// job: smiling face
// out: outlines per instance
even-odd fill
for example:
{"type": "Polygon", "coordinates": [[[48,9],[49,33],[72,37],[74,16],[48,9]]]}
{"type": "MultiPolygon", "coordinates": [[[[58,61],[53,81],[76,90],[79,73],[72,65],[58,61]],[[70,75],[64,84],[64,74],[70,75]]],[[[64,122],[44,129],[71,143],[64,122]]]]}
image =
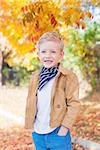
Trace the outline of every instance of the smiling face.
{"type": "Polygon", "coordinates": [[[59,43],[51,41],[46,41],[42,43],[41,43],[38,53],[39,58],[41,63],[42,63],[44,67],[49,68],[50,68],[57,65],[63,58],[64,54],[63,49],[62,51],[59,47],[59,43]]]}

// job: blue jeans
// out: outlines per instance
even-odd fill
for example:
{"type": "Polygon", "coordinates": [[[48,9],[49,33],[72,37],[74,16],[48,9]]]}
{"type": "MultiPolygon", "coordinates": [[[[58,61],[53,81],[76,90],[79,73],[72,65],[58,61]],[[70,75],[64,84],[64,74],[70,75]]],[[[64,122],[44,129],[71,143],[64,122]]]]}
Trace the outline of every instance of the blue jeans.
{"type": "Polygon", "coordinates": [[[72,146],[71,141],[70,131],[69,130],[66,136],[62,136],[58,135],[57,134],[60,128],[61,127],[57,127],[53,132],[46,134],[39,134],[35,132],[32,133],[32,138],[34,142],[36,149],[37,150],[72,150],[72,146]]]}

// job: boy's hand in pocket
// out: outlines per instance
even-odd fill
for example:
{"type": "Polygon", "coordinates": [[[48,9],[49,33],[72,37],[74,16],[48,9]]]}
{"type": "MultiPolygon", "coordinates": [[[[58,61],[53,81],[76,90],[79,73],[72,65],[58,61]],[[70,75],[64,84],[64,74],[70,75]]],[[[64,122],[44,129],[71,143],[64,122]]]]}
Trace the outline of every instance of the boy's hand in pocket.
{"type": "Polygon", "coordinates": [[[57,135],[62,136],[66,136],[69,129],[63,126],[61,126],[57,134],[57,135]]]}

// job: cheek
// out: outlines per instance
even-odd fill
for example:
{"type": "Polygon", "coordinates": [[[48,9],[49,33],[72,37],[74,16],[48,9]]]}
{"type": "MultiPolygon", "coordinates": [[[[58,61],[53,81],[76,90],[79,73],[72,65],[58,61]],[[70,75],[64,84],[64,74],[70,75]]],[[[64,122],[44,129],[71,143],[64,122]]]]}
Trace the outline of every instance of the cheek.
{"type": "Polygon", "coordinates": [[[56,57],[57,59],[61,59],[61,55],[57,55],[56,57]]]}
{"type": "Polygon", "coordinates": [[[53,58],[56,62],[57,61],[61,58],[58,56],[53,56],[53,58]]]}

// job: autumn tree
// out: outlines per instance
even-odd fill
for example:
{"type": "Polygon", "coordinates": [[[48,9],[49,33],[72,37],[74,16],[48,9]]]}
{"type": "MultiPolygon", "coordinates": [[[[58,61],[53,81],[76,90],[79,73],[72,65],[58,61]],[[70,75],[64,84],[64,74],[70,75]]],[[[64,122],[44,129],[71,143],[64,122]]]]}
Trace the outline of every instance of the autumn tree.
{"type": "Polygon", "coordinates": [[[63,3],[59,0],[39,0],[35,1],[21,0],[23,1],[17,0],[12,0],[14,1],[8,0],[1,0],[0,10],[0,32],[2,32],[8,39],[12,45],[17,51],[19,53],[24,55],[27,52],[35,50],[35,46],[36,42],[43,33],[47,31],[55,30],[61,33],[64,37],[66,40],[66,30],[69,26],[73,26],[77,28],[81,27],[83,29],[85,28],[85,24],[84,20],[85,16],[87,16],[92,19],[92,14],[89,12],[85,12],[83,11],[81,6],[82,2],[82,0],[67,0],[63,3]]]}
{"type": "MultiPolygon", "coordinates": [[[[12,0],[1,0],[0,3],[0,32],[2,32],[4,36],[6,36],[8,40],[11,44],[18,54],[25,56],[25,54],[29,53],[35,53],[36,49],[35,45],[37,41],[42,34],[47,31],[56,31],[60,33],[63,37],[66,45],[66,40],[67,42],[69,36],[67,30],[71,27],[78,29],[80,28],[84,30],[86,27],[85,19],[86,17],[90,19],[90,21],[93,17],[92,14],[88,11],[84,11],[82,7],[84,4],[82,0],[64,0],[63,2],[60,0],[33,0],[35,1],[29,0],[12,0]]],[[[86,4],[90,5],[94,3],[99,6],[99,2],[96,0],[90,0],[92,1],[86,4]]],[[[88,1],[89,0],[85,1],[88,2],[88,1]]],[[[82,44],[79,42],[78,42],[78,43],[82,44]]],[[[73,53],[75,52],[74,50],[73,53]]]]}

